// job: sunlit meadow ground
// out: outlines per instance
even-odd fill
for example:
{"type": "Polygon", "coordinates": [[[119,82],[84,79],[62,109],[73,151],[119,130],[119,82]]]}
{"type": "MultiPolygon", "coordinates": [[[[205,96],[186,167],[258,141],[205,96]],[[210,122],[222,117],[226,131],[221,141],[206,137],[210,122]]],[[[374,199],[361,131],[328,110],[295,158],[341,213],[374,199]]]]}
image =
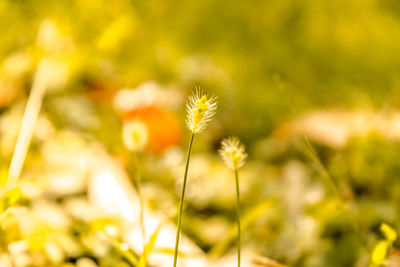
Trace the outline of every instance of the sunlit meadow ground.
{"type": "Polygon", "coordinates": [[[64,267],[121,266],[172,266],[178,215],[190,130],[185,126],[187,98],[198,85],[207,93],[217,95],[218,111],[204,131],[197,135],[193,146],[183,211],[178,266],[237,266],[236,194],[234,175],[218,154],[222,138],[235,134],[245,144],[248,157],[240,172],[242,240],[242,266],[360,266],[400,266],[397,234],[400,224],[400,139],[399,84],[400,6],[395,0],[346,1],[338,0],[327,1],[307,0],[234,2],[230,1],[85,1],[5,0],[0,2],[0,158],[0,267],[60,266],[64,267]],[[131,129],[135,133],[129,141],[124,140],[123,127],[134,121],[131,129]],[[146,243],[146,261],[142,255],[146,243]]]}

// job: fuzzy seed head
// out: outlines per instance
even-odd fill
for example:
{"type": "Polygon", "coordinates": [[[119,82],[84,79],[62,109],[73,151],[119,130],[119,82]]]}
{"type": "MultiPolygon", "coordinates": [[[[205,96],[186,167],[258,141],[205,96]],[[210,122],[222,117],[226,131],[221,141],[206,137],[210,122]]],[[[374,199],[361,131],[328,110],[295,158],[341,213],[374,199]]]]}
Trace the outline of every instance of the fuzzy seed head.
{"type": "Polygon", "coordinates": [[[148,140],[148,133],[147,126],[143,123],[137,120],[133,120],[135,121],[130,121],[125,123],[123,127],[122,138],[123,138],[123,142],[125,146],[128,150],[135,151],[139,151],[143,149],[146,145],[148,140]]]}
{"type": "Polygon", "coordinates": [[[221,148],[219,151],[226,165],[230,168],[235,170],[241,167],[245,162],[246,157],[247,159],[247,154],[246,154],[244,145],[240,143],[240,140],[236,137],[230,137],[223,139],[221,143],[221,148]]]}
{"type": "Polygon", "coordinates": [[[200,132],[204,130],[210,120],[215,113],[217,107],[216,98],[215,96],[210,96],[210,97],[203,93],[200,89],[196,89],[190,97],[186,105],[187,109],[187,118],[186,123],[188,128],[194,133],[200,132]]]}

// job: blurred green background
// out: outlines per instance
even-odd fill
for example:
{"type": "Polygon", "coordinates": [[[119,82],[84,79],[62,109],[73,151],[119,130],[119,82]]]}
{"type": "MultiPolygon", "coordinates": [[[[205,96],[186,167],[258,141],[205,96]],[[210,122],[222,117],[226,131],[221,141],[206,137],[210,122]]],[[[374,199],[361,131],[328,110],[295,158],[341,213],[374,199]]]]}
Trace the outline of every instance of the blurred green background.
{"type": "Polygon", "coordinates": [[[165,84],[180,83],[186,88],[200,85],[224,98],[223,110],[243,122],[241,127],[237,127],[232,119],[225,119],[224,124],[231,131],[243,133],[252,138],[267,134],[282,119],[307,109],[329,106],[338,107],[369,107],[396,106],[398,102],[399,78],[399,3],[395,0],[363,1],[297,1],[165,1],[161,2],[147,1],[2,1],[0,8],[1,15],[2,41],[0,54],[3,58],[14,52],[24,50],[34,50],[39,26],[43,19],[50,18],[73,42],[77,61],[74,78],[68,87],[75,88],[89,77],[125,86],[135,86],[149,79],[165,84]]]}

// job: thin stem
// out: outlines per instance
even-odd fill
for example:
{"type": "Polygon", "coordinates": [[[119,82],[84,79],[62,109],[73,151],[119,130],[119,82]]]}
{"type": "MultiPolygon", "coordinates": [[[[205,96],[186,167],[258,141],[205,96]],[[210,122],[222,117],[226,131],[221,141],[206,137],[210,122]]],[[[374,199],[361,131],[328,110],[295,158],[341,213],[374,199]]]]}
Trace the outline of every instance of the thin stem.
{"type": "Polygon", "coordinates": [[[24,113],[17,141],[10,164],[8,179],[6,185],[9,188],[15,187],[20,176],[21,172],[34,131],[35,127],[40,111],[46,89],[48,86],[48,77],[52,77],[52,70],[47,60],[41,60],[38,67],[34,80],[24,113]]]}
{"type": "Polygon", "coordinates": [[[110,243],[120,254],[120,255],[126,259],[130,266],[137,266],[138,264],[138,258],[136,254],[130,249],[126,250],[121,248],[121,242],[117,239],[113,237],[108,236],[107,239],[110,243]]]}
{"type": "Polygon", "coordinates": [[[194,138],[194,132],[192,132],[189,146],[187,154],[187,158],[184,176],[184,179],[182,189],[182,194],[180,200],[180,205],[178,221],[178,226],[177,230],[175,246],[174,257],[174,265],[172,266],[176,267],[179,245],[179,241],[181,226],[182,214],[183,208],[183,204],[185,192],[186,187],[188,170],[191,152],[193,142],[194,138]]]}
{"type": "Polygon", "coordinates": [[[322,174],[322,176],[325,180],[325,181],[331,188],[334,193],[340,200],[345,202],[345,200],[339,189],[338,185],[335,182],[332,176],[331,176],[329,172],[322,163],[317,153],[311,144],[308,138],[304,132],[303,130],[303,140],[305,145],[308,150],[309,154],[309,156],[314,162],[318,167],[322,174]]]}
{"type": "MultiPolygon", "coordinates": [[[[318,167],[322,175],[322,176],[332,189],[334,193],[339,201],[347,206],[348,202],[340,191],[338,186],[335,182],[332,176],[328,170],[323,164],[320,159],[317,153],[309,141],[306,135],[303,130],[303,140],[309,153],[310,157],[318,167]]],[[[353,230],[356,235],[360,239],[360,243],[368,252],[370,249],[368,246],[368,240],[366,234],[361,227],[360,222],[356,219],[354,214],[347,208],[346,216],[349,223],[353,230]]]]}
{"type": "Polygon", "coordinates": [[[240,267],[241,263],[241,234],[240,215],[240,195],[239,184],[238,171],[236,167],[234,171],[235,173],[236,191],[236,197],[237,203],[236,207],[237,219],[238,232],[237,236],[238,254],[238,267],[240,267]]]}
{"type": "Polygon", "coordinates": [[[138,196],[140,206],[139,213],[139,221],[141,229],[143,248],[143,254],[144,266],[148,265],[147,264],[146,245],[146,236],[144,220],[144,200],[141,191],[140,187],[141,179],[138,159],[136,151],[133,156],[134,164],[135,169],[136,173],[134,180],[135,181],[135,185],[138,196]]]}

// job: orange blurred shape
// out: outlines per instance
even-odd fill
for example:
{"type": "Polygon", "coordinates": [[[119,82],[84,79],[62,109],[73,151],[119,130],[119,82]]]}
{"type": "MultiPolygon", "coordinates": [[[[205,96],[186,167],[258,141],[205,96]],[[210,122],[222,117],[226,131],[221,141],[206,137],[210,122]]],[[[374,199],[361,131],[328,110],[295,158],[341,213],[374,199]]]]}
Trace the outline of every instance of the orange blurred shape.
{"type": "Polygon", "coordinates": [[[95,80],[89,80],[84,82],[87,87],[87,94],[90,99],[97,103],[109,103],[113,98],[117,90],[117,86],[113,85],[113,84],[95,80]]]}
{"type": "Polygon", "coordinates": [[[177,120],[174,115],[156,106],[147,106],[145,107],[137,108],[124,113],[123,116],[124,121],[134,120],[136,119],[146,124],[148,131],[149,136],[148,143],[146,148],[151,152],[159,154],[163,152],[167,149],[171,147],[179,145],[181,141],[181,133],[178,121],[177,120]]]}
{"type": "Polygon", "coordinates": [[[8,106],[21,94],[23,87],[23,82],[21,81],[4,81],[3,84],[0,81],[0,107],[4,107],[8,106]]]}

